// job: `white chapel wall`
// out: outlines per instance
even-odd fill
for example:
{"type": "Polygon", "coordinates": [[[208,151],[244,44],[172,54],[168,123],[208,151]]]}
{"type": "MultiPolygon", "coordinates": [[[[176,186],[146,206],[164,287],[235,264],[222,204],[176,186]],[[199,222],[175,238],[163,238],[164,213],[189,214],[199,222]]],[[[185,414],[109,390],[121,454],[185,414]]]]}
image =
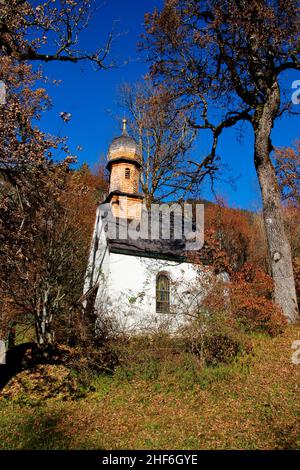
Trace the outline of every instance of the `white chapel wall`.
{"type": "Polygon", "coordinates": [[[99,288],[96,303],[96,308],[100,315],[108,315],[116,320],[121,329],[125,331],[151,331],[162,328],[174,330],[187,321],[187,313],[196,308],[195,297],[191,292],[197,289],[197,301],[199,301],[199,292],[205,294],[209,280],[206,273],[200,272],[198,267],[190,263],[182,263],[114,253],[110,253],[103,263],[103,269],[107,274],[99,288]],[[160,271],[168,274],[171,282],[170,301],[171,306],[170,313],[156,313],[156,276],[160,271]],[[201,287],[201,278],[203,282],[201,287]]]}

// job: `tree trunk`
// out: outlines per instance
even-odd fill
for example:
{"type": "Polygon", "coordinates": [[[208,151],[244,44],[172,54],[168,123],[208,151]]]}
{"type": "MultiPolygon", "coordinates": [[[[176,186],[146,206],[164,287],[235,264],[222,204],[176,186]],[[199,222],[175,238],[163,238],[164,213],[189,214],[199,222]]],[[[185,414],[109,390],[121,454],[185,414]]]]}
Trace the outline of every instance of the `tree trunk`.
{"type": "Polygon", "coordinates": [[[35,323],[36,336],[38,345],[41,349],[46,349],[53,344],[52,318],[51,313],[50,315],[48,311],[49,287],[43,291],[43,292],[39,300],[38,305],[35,323]]]}
{"type": "Polygon", "coordinates": [[[297,302],[290,244],[285,232],[283,213],[281,203],[281,196],[274,167],[270,158],[271,145],[270,136],[276,114],[279,108],[280,100],[279,88],[276,82],[270,92],[265,104],[261,109],[257,110],[254,127],[255,135],[255,145],[254,160],[262,195],[264,224],[268,243],[269,257],[274,285],[274,296],[275,302],[282,310],[284,315],[289,323],[296,323],[299,319],[299,314],[297,302]]]}

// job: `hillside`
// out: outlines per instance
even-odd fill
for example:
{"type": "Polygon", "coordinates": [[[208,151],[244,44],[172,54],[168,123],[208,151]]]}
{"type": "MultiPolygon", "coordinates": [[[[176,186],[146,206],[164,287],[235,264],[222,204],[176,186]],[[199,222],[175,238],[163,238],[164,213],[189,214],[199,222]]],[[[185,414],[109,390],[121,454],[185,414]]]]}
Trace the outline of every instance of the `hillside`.
{"type": "MultiPolygon", "coordinates": [[[[83,398],[76,397],[63,399],[59,396],[48,399],[43,398],[41,380],[36,383],[35,394],[30,390],[30,373],[27,377],[28,392],[12,392],[12,381],[4,388],[0,402],[0,449],[72,449],[76,448],[101,449],[156,449],[300,449],[300,403],[299,399],[300,365],[291,364],[292,342],[300,338],[300,326],[288,328],[284,334],[272,339],[263,335],[252,335],[253,349],[251,354],[238,358],[233,364],[207,367],[198,372],[187,362],[184,367],[176,361],[157,370],[152,363],[138,376],[128,377],[125,381],[126,371],[117,368],[114,375],[95,376],[90,387],[82,391],[83,398]],[[14,396],[9,400],[2,397],[10,392],[14,396]]],[[[60,366],[52,366],[52,374],[61,374],[60,366]]]]}

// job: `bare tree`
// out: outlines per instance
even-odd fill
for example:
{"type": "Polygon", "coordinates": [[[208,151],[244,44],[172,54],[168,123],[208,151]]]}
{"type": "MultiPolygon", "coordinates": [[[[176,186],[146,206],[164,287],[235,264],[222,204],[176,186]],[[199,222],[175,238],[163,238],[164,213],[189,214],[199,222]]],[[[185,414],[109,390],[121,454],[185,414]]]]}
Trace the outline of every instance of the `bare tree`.
{"type": "Polygon", "coordinates": [[[19,61],[40,61],[44,62],[55,61],[75,63],[86,60],[92,61],[98,67],[102,69],[109,67],[105,62],[109,53],[113,37],[112,32],[106,39],[104,45],[92,52],[79,50],[79,35],[88,26],[93,10],[94,0],[47,0],[35,6],[28,0],[12,0],[0,2],[1,11],[0,20],[0,53],[19,61]]]}
{"type": "Polygon", "coordinates": [[[293,323],[299,319],[296,297],[290,246],[285,231],[282,211],[280,190],[271,156],[272,149],[271,132],[275,122],[282,114],[290,109],[291,102],[283,102],[279,78],[282,72],[289,70],[300,70],[299,55],[299,3],[294,0],[219,0],[212,1],[199,0],[166,0],[161,12],[156,11],[146,16],[147,35],[143,41],[152,62],[151,75],[172,92],[179,108],[188,104],[198,115],[190,124],[197,129],[209,129],[213,136],[211,151],[201,163],[195,161],[195,175],[216,160],[219,138],[225,129],[245,120],[251,125],[254,135],[254,162],[262,194],[264,219],[274,286],[274,295],[277,305],[281,307],[288,321],[293,323]],[[216,114],[220,117],[216,124],[216,114]]]}
{"type": "Polygon", "coordinates": [[[275,168],[283,200],[296,207],[300,207],[300,142],[296,142],[295,147],[281,148],[276,149],[274,156],[274,160],[275,168]]]}
{"type": "Polygon", "coordinates": [[[189,152],[194,142],[195,132],[188,124],[188,114],[183,110],[178,111],[168,91],[162,87],[156,88],[147,80],[135,86],[127,85],[122,86],[121,90],[122,102],[130,119],[129,123],[132,133],[137,140],[142,158],[142,164],[141,185],[147,207],[153,202],[169,198],[179,198],[188,192],[196,189],[195,180],[192,173],[187,170],[187,161],[189,152]]]}

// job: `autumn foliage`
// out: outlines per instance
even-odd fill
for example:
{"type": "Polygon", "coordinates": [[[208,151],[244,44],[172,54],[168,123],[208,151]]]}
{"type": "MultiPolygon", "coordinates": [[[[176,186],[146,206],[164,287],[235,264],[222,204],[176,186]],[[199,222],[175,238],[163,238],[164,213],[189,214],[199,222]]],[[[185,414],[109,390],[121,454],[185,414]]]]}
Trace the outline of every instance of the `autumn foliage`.
{"type": "Polygon", "coordinates": [[[275,167],[280,188],[283,200],[288,202],[295,207],[299,207],[300,201],[300,141],[297,141],[293,147],[278,148],[274,154],[275,167]]]}
{"type": "Polygon", "coordinates": [[[249,263],[243,266],[240,272],[236,273],[233,279],[232,285],[230,287],[230,306],[232,314],[238,323],[247,331],[262,331],[274,336],[283,332],[286,322],[281,311],[272,300],[273,288],[273,283],[272,278],[249,263]]]}
{"type": "Polygon", "coordinates": [[[10,58],[0,56],[0,78],[11,85],[7,91],[6,105],[0,107],[0,126],[1,130],[0,153],[0,260],[1,264],[0,277],[1,335],[7,337],[11,326],[16,322],[24,328],[34,327],[38,344],[45,347],[61,337],[60,330],[64,330],[63,337],[67,340],[74,315],[80,298],[97,199],[105,192],[106,181],[102,168],[95,175],[87,168],[76,171],[71,166],[75,159],[68,151],[64,138],[48,136],[32,123],[38,120],[42,112],[50,103],[45,90],[35,87],[36,81],[41,78],[39,73],[35,73],[29,65],[18,62],[10,58]],[[62,158],[56,162],[57,154],[62,158]]]}
{"type": "Polygon", "coordinates": [[[283,332],[286,322],[280,309],[276,305],[273,300],[274,287],[272,278],[267,272],[267,267],[265,259],[265,244],[262,231],[258,231],[259,223],[259,216],[242,211],[220,206],[208,206],[207,212],[205,238],[204,248],[197,254],[191,253],[191,259],[213,270],[216,275],[227,273],[228,277],[228,282],[216,280],[214,286],[205,298],[203,304],[203,311],[208,311],[213,316],[225,314],[222,321],[234,329],[241,329],[246,332],[259,331],[275,336],[283,332]]]}
{"type": "MultiPolygon", "coordinates": [[[[8,84],[6,105],[0,108],[0,165],[1,175],[0,198],[0,244],[1,334],[6,337],[12,325],[16,322],[24,328],[34,325],[37,341],[40,346],[58,341],[67,342],[76,339],[80,325],[82,287],[96,207],[99,200],[103,200],[107,189],[107,180],[102,166],[95,173],[85,165],[75,171],[75,158],[69,152],[65,139],[42,132],[37,124],[41,115],[51,104],[45,89],[37,86],[43,79],[42,70],[35,71],[29,61],[59,60],[64,61],[90,60],[102,67],[107,52],[73,57],[75,44],[63,34],[70,25],[80,29],[89,8],[89,1],[82,2],[82,11],[78,1],[62,2],[60,12],[49,2],[35,9],[27,2],[13,1],[3,5],[4,28],[0,32],[2,48],[0,52],[0,79],[8,84]],[[56,33],[62,27],[61,48],[50,56],[41,53],[47,45],[49,30],[56,33]],[[29,39],[25,32],[38,27],[36,38],[29,39]]],[[[205,246],[201,252],[191,255],[194,261],[213,267],[215,274],[228,273],[230,278],[229,289],[230,303],[218,307],[218,289],[207,297],[211,312],[225,309],[246,330],[260,329],[271,334],[281,331],[280,312],[273,302],[273,286],[269,277],[270,267],[267,261],[267,245],[260,215],[227,207],[221,200],[216,204],[206,204],[205,246]]],[[[189,186],[182,173],[187,163],[183,157],[193,141],[194,131],[188,130],[190,114],[180,114],[163,86],[152,103],[141,94],[138,100],[143,112],[145,129],[152,129],[154,137],[160,131],[160,138],[148,147],[146,166],[152,162],[154,166],[148,166],[150,178],[154,182],[155,169],[159,172],[154,186],[161,194],[175,177],[176,186],[189,186]],[[153,159],[153,151],[157,151],[157,161],[153,159]]],[[[299,230],[297,224],[299,213],[299,201],[297,190],[299,179],[299,144],[293,149],[278,149],[273,156],[281,193],[288,202],[284,210],[286,226],[292,249],[297,291],[299,295],[299,230]]],[[[172,16],[162,16],[162,20],[171,25],[181,15],[172,8],[181,2],[168,2],[172,16]]],[[[186,71],[180,70],[179,77],[185,77],[186,71]]],[[[169,188],[168,196],[178,194],[169,188]]],[[[205,164],[202,169],[205,175],[207,169],[205,164]]],[[[188,82],[175,83],[182,86],[188,82]]]]}

